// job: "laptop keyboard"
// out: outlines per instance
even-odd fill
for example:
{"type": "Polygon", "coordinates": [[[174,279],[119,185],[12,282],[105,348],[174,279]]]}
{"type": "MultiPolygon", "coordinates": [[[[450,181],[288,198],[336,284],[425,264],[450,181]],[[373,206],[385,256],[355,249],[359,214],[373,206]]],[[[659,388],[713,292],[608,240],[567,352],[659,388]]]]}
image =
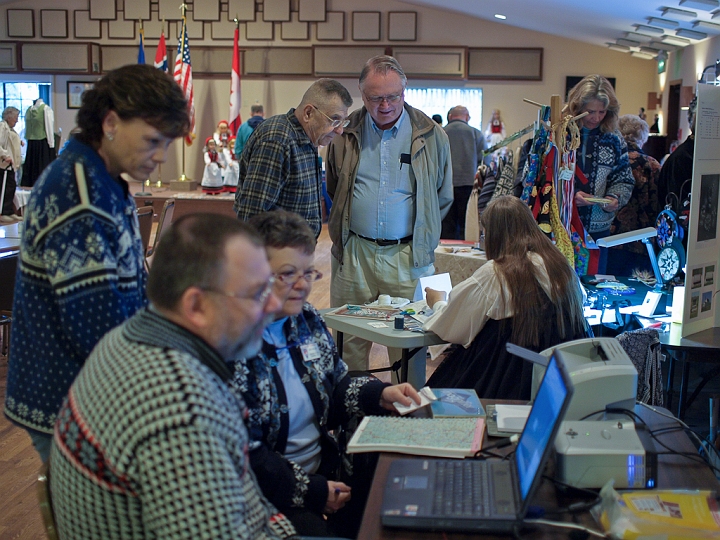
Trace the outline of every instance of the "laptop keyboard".
{"type": "Polygon", "coordinates": [[[433,515],[471,517],[471,516],[486,517],[490,515],[490,507],[484,502],[489,500],[488,467],[486,462],[465,460],[457,461],[442,461],[436,462],[435,481],[435,494],[433,502],[433,515]]]}

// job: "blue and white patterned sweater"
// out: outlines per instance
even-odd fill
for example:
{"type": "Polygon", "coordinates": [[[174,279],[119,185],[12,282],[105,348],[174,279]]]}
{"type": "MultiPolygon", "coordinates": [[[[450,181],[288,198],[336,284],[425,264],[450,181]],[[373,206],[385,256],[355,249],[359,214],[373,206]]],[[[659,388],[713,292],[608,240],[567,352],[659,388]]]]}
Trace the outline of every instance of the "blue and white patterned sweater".
{"type": "Polygon", "coordinates": [[[24,426],[41,432],[52,433],[56,415],[69,388],[92,349],[107,332],[130,317],[146,303],[146,278],[141,239],[133,200],[124,181],[110,176],[102,159],[92,148],[72,138],[63,152],[43,173],[34,187],[28,204],[16,278],[5,412],[10,419],[24,426]]]}
{"type": "Polygon", "coordinates": [[[607,212],[601,205],[595,205],[577,208],[584,227],[590,234],[608,230],[613,222],[618,210],[628,203],[635,185],[635,181],[630,168],[627,145],[619,132],[603,132],[598,128],[591,130],[583,128],[581,146],[577,152],[577,166],[583,171],[589,183],[584,185],[576,177],[575,184],[575,191],[582,191],[590,194],[595,197],[604,197],[610,195],[618,199],[619,203],[618,209],[614,212],[607,212]]]}

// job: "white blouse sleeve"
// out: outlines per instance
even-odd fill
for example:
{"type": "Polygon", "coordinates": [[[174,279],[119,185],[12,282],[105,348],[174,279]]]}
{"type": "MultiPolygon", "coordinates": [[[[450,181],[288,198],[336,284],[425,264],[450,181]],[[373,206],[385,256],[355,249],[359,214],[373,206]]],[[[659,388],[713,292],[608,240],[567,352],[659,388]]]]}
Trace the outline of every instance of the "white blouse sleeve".
{"type": "Polygon", "coordinates": [[[462,344],[465,348],[469,347],[475,337],[482,329],[490,317],[498,313],[498,304],[502,302],[500,290],[500,282],[495,272],[494,261],[490,261],[481,267],[470,277],[452,289],[447,304],[437,306],[434,314],[424,323],[423,328],[427,331],[432,331],[444,340],[450,343],[462,344]]]}

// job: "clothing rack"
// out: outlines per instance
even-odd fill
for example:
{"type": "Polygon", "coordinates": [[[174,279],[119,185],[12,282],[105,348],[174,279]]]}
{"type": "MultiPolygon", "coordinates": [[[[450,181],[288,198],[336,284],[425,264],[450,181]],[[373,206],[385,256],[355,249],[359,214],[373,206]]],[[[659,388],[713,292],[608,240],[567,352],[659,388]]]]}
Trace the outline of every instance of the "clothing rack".
{"type": "Polygon", "coordinates": [[[508,145],[517,139],[528,133],[535,130],[535,123],[532,123],[524,128],[512,134],[506,138],[485,151],[486,155],[494,152],[499,149],[508,145]]]}

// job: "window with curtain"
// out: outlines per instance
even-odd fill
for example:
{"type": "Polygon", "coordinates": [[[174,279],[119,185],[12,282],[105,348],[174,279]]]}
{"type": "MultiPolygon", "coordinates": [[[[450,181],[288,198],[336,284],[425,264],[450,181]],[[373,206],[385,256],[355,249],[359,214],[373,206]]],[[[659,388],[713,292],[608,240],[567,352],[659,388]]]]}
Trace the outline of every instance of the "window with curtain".
{"type": "MultiPolygon", "coordinates": [[[[24,132],[25,124],[25,112],[39,96],[45,103],[50,105],[50,91],[51,85],[48,83],[26,82],[2,82],[0,85],[0,104],[3,111],[7,106],[12,106],[20,110],[17,126],[13,129],[22,136],[24,132]]],[[[23,146],[23,157],[26,150],[26,146],[23,146]]]]}
{"type": "Polygon", "coordinates": [[[482,131],[482,89],[425,88],[406,88],[405,93],[405,101],[412,106],[421,110],[429,116],[439,114],[443,119],[443,125],[447,124],[447,112],[456,105],[462,105],[468,108],[470,116],[468,124],[482,131]]]}

